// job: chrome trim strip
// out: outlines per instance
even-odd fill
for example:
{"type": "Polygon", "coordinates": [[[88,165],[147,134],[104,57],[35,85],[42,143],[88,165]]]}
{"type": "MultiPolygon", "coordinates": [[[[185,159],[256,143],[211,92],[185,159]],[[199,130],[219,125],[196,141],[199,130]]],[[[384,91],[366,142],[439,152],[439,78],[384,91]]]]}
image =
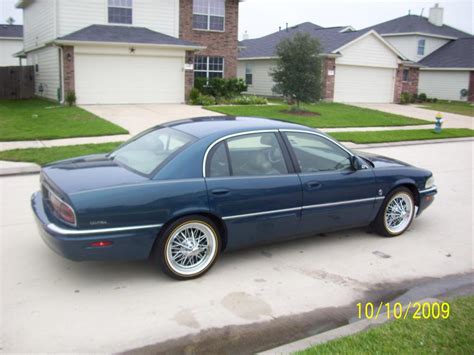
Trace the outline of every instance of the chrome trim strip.
{"type": "Polygon", "coordinates": [[[329,141],[345,151],[346,152],[347,152],[351,157],[355,155],[348,149],[340,143],[333,139],[323,134],[319,133],[315,131],[311,131],[294,129],[279,129],[280,132],[289,132],[304,133],[309,134],[316,135],[329,141]]]}
{"type": "Polygon", "coordinates": [[[258,216],[271,214],[287,212],[316,208],[334,206],[347,204],[351,204],[365,202],[374,202],[378,200],[382,200],[386,197],[384,196],[377,197],[361,199],[344,201],[329,203],[310,205],[299,207],[285,209],[265,211],[263,212],[258,212],[246,214],[229,216],[221,218],[224,220],[228,220],[249,217],[258,216]]]}
{"type": "Polygon", "coordinates": [[[122,227],[108,228],[98,229],[76,230],[66,229],[58,226],[52,223],[46,224],[46,228],[53,232],[60,234],[67,235],[79,235],[100,234],[104,233],[117,232],[135,230],[161,227],[164,225],[162,224],[145,225],[139,226],[122,227]]]}
{"type": "Polygon", "coordinates": [[[297,211],[301,210],[301,207],[294,207],[296,208],[291,208],[285,209],[275,210],[260,212],[237,215],[224,217],[221,219],[226,220],[235,219],[249,217],[264,215],[278,213],[297,211]]]}
{"type": "Polygon", "coordinates": [[[304,209],[308,209],[325,207],[336,206],[341,205],[358,203],[369,202],[374,202],[377,200],[384,199],[384,197],[375,197],[373,198],[369,198],[353,200],[343,201],[328,203],[319,204],[303,206],[302,208],[304,209]]]}
{"type": "Polygon", "coordinates": [[[261,130],[257,130],[241,132],[228,135],[220,138],[215,141],[209,145],[209,146],[206,150],[205,155],[204,153],[203,164],[202,169],[203,177],[206,178],[206,164],[208,155],[211,149],[216,145],[224,140],[235,137],[246,135],[261,133],[278,133],[278,129],[263,129],[261,130]]]}
{"type": "Polygon", "coordinates": [[[430,192],[435,191],[437,190],[437,186],[435,185],[427,189],[423,190],[419,190],[419,192],[420,194],[425,193],[426,193],[430,192]]]}

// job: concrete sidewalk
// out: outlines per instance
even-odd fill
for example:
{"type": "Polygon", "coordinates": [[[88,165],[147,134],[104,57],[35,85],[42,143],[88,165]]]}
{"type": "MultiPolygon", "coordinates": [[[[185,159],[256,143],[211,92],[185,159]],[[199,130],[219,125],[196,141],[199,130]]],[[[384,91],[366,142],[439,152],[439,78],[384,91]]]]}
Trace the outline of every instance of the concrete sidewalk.
{"type": "MultiPolygon", "coordinates": [[[[374,103],[359,103],[361,104],[352,103],[351,105],[390,113],[436,122],[435,117],[438,111],[421,108],[415,105],[405,105],[385,103],[386,104],[374,103]]],[[[462,115],[451,113],[442,112],[443,120],[443,128],[468,128],[473,129],[474,118],[469,116],[462,115]]]]}

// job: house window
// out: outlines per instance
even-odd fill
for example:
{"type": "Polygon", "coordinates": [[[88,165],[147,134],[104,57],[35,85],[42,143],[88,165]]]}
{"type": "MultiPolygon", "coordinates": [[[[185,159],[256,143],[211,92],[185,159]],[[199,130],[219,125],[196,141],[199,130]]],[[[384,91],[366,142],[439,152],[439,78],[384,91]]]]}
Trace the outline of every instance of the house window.
{"type": "Polygon", "coordinates": [[[194,63],[194,72],[195,78],[205,78],[210,79],[218,77],[222,79],[224,72],[224,59],[221,57],[196,56],[195,56],[194,63]]]}
{"type": "Polygon", "coordinates": [[[417,54],[420,55],[424,55],[425,51],[425,39],[420,39],[419,41],[418,39],[418,43],[417,54]]]}
{"type": "Polygon", "coordinates": [[[245,71],[246,69],[245,76],[245,80],[247,85],[252,85],[253,81],[253,76],[252,69],[253,69],[251,64],[246,64],[245,71]]]}
{"type": "Polygon", "coordinates": [[[225,9],[225,0],[193,0],[193,28],[201,30],[224,31],[225,9]]]}
{"type": "Polygon", "coordinates": [[[405,82],[409,81],[409,69],[404,69],[403,72],[403,81],[405,82]]]}
{"type": "Polygon", "coordinates": [[[132,24],[132,0],[108,0],[108,23],[127,24],[132,24]]]}

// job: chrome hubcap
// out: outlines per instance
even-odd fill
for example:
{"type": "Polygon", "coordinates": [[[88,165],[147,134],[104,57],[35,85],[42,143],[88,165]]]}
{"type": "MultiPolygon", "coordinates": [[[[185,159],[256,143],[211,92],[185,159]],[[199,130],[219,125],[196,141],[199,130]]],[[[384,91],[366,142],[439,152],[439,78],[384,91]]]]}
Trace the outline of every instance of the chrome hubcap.
{"type": "Polygon", "coordinates": [[[393,196],[392,198],[386,206],[384,222],[386,227],[389,232],[395,234],[399,233],[403,231],[407,228],[411,221],[413,214],[414,210],[413,201],[410,196],[406,193],[400,193],[393,196]]]}
{"type": "Polygon", "coordinates": [[[203,271],[214,259],[216,252],[216,236],[213,230],[206,224],[198,222],[192,222],[179,226],[173,233],[169,239],[166,250],[168,262],[171,268],[176,272],[183,275],[192,275],[203,271]]]}

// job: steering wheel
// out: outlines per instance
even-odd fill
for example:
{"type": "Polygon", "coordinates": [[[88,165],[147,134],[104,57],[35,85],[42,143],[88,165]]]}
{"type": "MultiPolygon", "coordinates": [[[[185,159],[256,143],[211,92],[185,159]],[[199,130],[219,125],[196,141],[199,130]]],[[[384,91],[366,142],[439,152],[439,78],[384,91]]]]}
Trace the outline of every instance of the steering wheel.
{"type": "Polygon", "coordinates": [[[337,170],[342,169],[344,167],[343,163],[346,162],[346,159],[344,159],[340,161],[335,165],[334,169],[337,170]]]}

